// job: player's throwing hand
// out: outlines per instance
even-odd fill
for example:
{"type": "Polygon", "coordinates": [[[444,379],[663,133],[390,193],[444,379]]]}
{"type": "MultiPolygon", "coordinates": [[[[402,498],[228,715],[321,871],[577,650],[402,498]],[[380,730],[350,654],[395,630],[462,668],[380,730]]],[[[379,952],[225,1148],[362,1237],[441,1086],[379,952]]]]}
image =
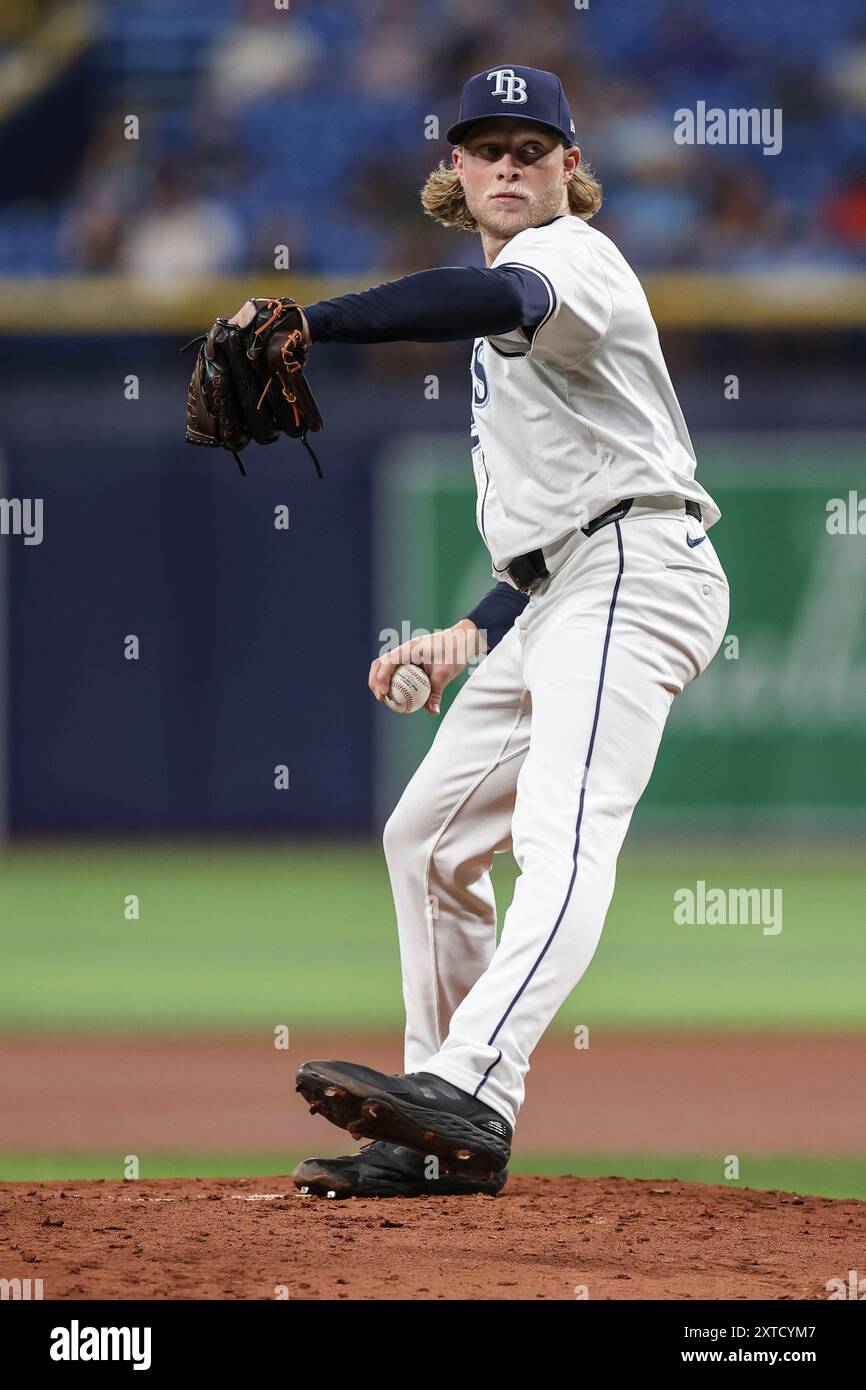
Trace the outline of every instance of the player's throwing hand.
{"type": "Polygon", "coordinates": [[[424,709],[433,716],[440,714],[441,695],[448,683],[464,670],[468,662],[484,650],[478,629],[470,619],[464,619],[453,627],[412,639],[388,651],[372,662],[367,685],[378,701],[382,701],[389,691],[394,673],[402,664],[413,664],[422,667],[430,680],[431,692],[424,709]]]}

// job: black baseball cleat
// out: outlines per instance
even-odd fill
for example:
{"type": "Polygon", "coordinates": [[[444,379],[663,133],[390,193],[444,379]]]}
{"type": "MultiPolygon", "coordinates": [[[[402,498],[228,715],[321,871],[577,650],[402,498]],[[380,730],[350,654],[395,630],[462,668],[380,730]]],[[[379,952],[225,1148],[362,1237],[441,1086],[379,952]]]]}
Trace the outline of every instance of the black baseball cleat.
{"type": "Polygon", "coordinates": [[[438,1157],[442,1166],[451,1171],[490,1177],[504,1169],[509,1161],[512,1129],[498,1113],[450,1083],[429,1072],[389,1075],[358,1064],[337,1061],[314,1061],[303,1064],[297,1075],[297,1089],[310,1104],[312,1114],[320,1114],[337,1126],[347,1129],[354,1138],[381,1139],[438,1157]]]}
{"type": "Polygon", "coordinates": [[[414,1150],[380,1140],[372,1142],[355,1154],[329,1158],[310,1158],[301,1163],[294,1172],[294,1181],[301,1194],[333,1199],[374,1197],[379,1198],[465,1195],[484,1194],[496,1197],[507,1181],[507,1169],[492,1177],[487,1177],[441,1172],[437,1177],[427,1176],[431,1166],[428,1158],[414,1150]]]}

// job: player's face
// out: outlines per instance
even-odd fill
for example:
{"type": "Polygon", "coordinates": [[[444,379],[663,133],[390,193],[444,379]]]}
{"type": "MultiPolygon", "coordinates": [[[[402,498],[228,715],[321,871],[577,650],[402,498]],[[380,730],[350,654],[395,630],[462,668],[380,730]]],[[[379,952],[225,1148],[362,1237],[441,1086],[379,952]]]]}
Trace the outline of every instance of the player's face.
{"type": "Polygon", "coordinates": [[[506,240],[527,227],[539,225],[567,209],[567,184],[581,156],[577,147],[567,150],[557,135],[541,126],[509,119],[498,119],[480,124],[470,130],[462,147],[454,150],[453,159],[464,189],[467,205],[482,231],[506,240]]]}

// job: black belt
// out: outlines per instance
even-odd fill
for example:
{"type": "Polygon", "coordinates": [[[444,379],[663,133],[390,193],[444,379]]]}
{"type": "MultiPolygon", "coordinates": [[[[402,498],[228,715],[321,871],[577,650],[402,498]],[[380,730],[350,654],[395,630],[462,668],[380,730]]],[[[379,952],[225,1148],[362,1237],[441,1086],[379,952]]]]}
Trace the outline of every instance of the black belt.
{"type": "MultiPolygon", "coordinates": [[[[527,593],[549,576],[542,549],[538,549],[519,556],[508,565],[507,572],[518,589],[527,593]]],[[[599,515],[581,529],[582,533],[589,537],[602,527],[625,517],[631,508],[635,498],[623,500],[599,515]]],[[[691,500],[684,500],[685,514],[702,521],[701,505],[691,500]]]]}

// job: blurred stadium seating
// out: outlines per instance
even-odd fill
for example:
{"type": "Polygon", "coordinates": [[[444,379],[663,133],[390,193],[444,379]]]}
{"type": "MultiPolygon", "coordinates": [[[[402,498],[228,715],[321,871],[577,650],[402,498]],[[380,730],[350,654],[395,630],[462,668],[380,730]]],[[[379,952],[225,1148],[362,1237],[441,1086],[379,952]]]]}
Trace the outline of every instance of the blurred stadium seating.
{"type": "Polygon", "coordinates": [[[412,267],[454,257],[454,244],[422,221],[415,188],[447,143],[419,140],[425,115],[437,115],[443,135],[464,77],[489,63],[491,53],[561,70],[575,110],[580,143],[609,186],[600,222],[639,267],[777,268],[781,265],[861,266],[866,260],[866,22],[860,0],[839,0],[819,13],[807,2],[742,4],[732,0],[643,0],[640,6],[602,5],[577,13],[561,3],[536,3],[527,17],[509,0],[487,0],[468,8],[457,0],[292,0],[290,23],[270,0],[123,0],[47,5],[7,0],[2,60],[8,75],[26,66],[29,75],[2,104],[0,150],[18,176],[5,179],[0,211],[0,274],[135,271],[188,274],[191,257],[204,275],[272,263],[275,227],[291,245],[293,270],[334,274],[412,267]],[[758,147],[719,149],[711,162],[669,139],[673,111],[701,99],[710,107],[783,107],[785,159],[764,156],[758,147]],[[142,138],[125,150],[112,137],[124,114],[139,116],[142,138]]]}

